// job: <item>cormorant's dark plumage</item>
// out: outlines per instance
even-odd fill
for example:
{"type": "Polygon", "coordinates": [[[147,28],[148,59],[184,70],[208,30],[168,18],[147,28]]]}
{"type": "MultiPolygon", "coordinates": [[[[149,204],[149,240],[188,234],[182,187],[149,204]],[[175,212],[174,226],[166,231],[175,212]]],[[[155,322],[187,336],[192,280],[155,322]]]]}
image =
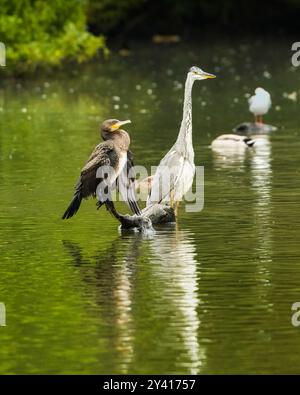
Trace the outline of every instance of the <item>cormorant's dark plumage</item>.
{"type": "MultiPolygon", "coordinates": [[[[97,177],[97,172],[100,167],[105,166],[110,166],[114,168],[116,177],[119,177],[126,166],[128,171],[133,167],[132,154],[129,150],[130,139],[128,133],[123,130],[119,129],[123,124],[131,122],[129,121],[121,122],[117,120],[107,120],[102,124],[101,131],[104,142],[97,145],[82,170],[78,181],[76,185],[73,198],[62,218],[67,219],[75,215],[79,208],[83,198],[87,198],[91,196],[95,197],[98,185],[105,179],[97,177]]],[[[135,198],[134,185],[134,179],[129,179],[125,186],[126,194],[125,199],[131,209],[135,214],[140,215],[141,213],[135,198]]],[[[105,204],[108,210],[119,219],[120,216],[115,209],[112,200],[99,197],[98,208],[105,204]]],[[[109,186],[111,181],[108,176],[105,180],[109,186]]]]}

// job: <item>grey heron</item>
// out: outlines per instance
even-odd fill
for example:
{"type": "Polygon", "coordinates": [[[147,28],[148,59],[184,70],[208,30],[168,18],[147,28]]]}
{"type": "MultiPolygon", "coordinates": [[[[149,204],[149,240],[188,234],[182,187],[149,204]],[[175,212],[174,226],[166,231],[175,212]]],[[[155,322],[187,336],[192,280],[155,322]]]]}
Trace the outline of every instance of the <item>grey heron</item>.
{"type": "Polygon", "coordinates": [[[179,202],[181,201],[184,194],[191,188],[195,174],[194,153],[192,138],[192,88],[195,81],[200,80],[215,78],[215,75],[205,72],[198,67],[192,66],[188,72],[185,84],[183,111],[183,116],[179,133],[176,142],[160,162],[157,168],[154,176],[151,182],[151,189],[147,201],[147,208],[155,203],[168,202],[175,210],[176,214],[179,202]]]}

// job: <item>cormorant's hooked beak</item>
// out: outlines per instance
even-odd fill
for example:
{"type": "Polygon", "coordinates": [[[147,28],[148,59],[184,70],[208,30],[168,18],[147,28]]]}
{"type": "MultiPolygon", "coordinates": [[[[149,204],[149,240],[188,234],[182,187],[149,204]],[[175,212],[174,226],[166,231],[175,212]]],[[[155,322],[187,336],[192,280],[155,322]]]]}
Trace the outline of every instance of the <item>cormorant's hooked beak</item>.
{"type": "Polygon", "coordinates": [[[120,129],[120,127],[126,124],[132,123],[131,122],[131,120],[124,120],[126,121],[121,121],[117,122],[113,125],[112,125],[111,129],[112,131],[116,131],[116,130],[120,129]]]}

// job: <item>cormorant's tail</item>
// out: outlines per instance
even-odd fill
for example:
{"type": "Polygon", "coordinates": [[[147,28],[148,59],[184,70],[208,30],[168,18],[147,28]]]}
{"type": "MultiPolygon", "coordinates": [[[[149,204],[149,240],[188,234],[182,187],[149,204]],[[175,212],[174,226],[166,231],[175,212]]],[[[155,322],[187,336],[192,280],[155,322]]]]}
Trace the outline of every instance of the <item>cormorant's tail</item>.
{"type": "Polygon", "coordinates": [[[80,207],[82,199],[82,185],[80,181],[76,186],[74,196],[70,204],[65,212],[62,217],[62,219],[66,219],[70,218],[76,214],[80,207]]]}

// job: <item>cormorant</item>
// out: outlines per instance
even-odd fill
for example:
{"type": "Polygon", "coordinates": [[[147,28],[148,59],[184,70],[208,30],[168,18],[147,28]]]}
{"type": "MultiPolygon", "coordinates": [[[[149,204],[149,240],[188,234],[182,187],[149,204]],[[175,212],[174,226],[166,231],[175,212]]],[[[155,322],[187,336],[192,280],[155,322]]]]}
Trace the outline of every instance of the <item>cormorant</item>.
{"type": "Polygon", "coordinates": [[[131,209],[136,215],[142,215],[136,201],[134,189],[134,179],[132,174],[128,179],[129,171],[133,166],[132,154],[129,150],[130,138],[127,132],[121,129],[121,126],[130,123],[130,120],[122,121],[115,119],[110,119],[103,122],[101,126],[101,134],[104,141],[96,146],[81,172],[80,177],[76,185],[73,199],[61,219],[67,219],[75,215],[79,208],[83,198],[94,197],[98,199],[97,205],[99,209],[104,204],[109,212],[122,222],[123,216],[118,213],[115,208],[111,196],[111,192],[115,187],[115,183],[117,179],[120,193],[131,209]]]}

